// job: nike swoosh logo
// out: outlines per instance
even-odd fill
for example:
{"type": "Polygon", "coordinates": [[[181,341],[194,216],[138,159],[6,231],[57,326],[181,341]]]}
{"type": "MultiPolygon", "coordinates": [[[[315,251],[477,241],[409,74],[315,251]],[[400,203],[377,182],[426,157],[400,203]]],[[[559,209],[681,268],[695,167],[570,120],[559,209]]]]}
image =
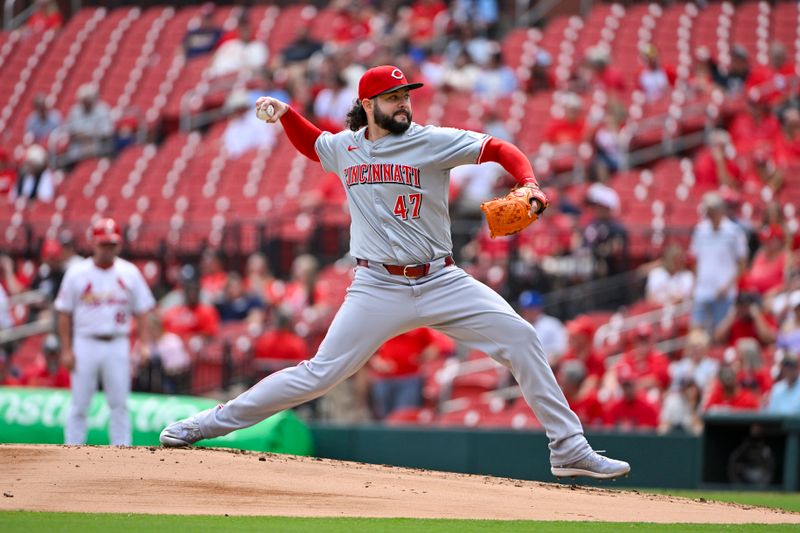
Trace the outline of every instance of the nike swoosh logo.
{"type": "Polygon", "coordinates": [[[353,151],[359,149],[357,148],[359,147],[355,146],[348,145],[347,148],[348,152],[353,151]]]}

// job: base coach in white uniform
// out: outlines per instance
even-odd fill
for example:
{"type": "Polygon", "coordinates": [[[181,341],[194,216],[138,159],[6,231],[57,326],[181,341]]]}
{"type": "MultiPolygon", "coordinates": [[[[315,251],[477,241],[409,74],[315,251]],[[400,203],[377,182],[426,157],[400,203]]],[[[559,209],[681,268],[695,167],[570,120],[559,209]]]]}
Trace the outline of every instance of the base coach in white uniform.
{"type": "Polygon", "coordinates": [[[54,308],[59,312],[58,327],[62,345],[61,363],[71,372],[71,387],[72,397],[65,432],[65,444],[85,444],[87,436],[87,411],[100,379],[110,409],[109,440],[112,445],[131,445],[131,425],[127,405],[131,382],[129,353],[131,318],[136,316],[138,331],[144,347],[150,346],[146,316],[156,303],[143,276],[135,265],[118,257],[122,237],[118,225],[111,218],[103,218],[92,227],[93,256],[76,263],[66,271],[54,308]]]}

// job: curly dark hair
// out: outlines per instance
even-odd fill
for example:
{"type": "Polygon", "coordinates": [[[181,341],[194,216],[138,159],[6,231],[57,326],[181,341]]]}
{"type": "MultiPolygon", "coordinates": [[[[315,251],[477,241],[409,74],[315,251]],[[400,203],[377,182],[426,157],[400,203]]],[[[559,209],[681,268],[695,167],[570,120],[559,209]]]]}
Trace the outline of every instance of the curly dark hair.
{"type": "Polygon", "coordinates": [[[346,126],[352,131],[357,131],[368,124],[366,112],[362,105],[360,100],[356,99],[353,105],[347,114],[346,121],[346,126]]]}

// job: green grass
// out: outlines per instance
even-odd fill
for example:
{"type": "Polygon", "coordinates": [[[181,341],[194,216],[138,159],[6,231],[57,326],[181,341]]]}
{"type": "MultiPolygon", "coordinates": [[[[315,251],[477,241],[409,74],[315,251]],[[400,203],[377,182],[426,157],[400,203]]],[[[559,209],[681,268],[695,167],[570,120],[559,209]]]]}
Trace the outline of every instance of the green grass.
{"type": "Polygon", "coordinates": [[[708,500],[712,500],[779,509],[795,512],[800,512],[800,493],[754,492],[715,491],[658,489],[639,489],[640,491],[671,495],[696,499],[703,497],[708,500]]]}
{"type": "Polygon", "coordinates": [[[21,532],[26,533],[47,532],[110,533],[121,531],[127,533],[161,531],[185,531],[193,533],[243,532],[271,531],[283,533],[347,533],[358,532],[381,533],[452,533],[506,533],[532,531],[539,533],[558,533],[590,530],[594,533],[610,533],[636,531],[680,533],[703,532],[767,532],[771,533],[797,531],[797,525],[689,525],[683,524],[665,525],[633,523],[499,521],[342,518],[231,517],[221,516],[196,516],[112,514],[49,513],[14,511],[0,513],[0,531],[7,533],[21,532]]]}

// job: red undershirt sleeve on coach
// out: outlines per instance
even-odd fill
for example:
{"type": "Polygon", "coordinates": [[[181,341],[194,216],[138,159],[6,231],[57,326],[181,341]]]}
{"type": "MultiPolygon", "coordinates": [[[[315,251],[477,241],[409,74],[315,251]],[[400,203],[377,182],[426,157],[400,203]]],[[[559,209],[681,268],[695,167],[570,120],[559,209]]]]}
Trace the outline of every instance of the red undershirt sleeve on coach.
{"type": "Polygon", "coordinates": [[[514,145],[503,140],[491,137],[484,144],[477,162],[482,163],[492,161],[500,164],[507,172],[513,176],[520,185],[526,185],[538,187],[538,183],[534,175],[532,167],[530,162],[523,152],[514,145]]]}
{"type": "Polygon", "coordinates": [[[315,149],[315,143],[322,133],[318,128],[292,108],[290,107],[280,120],[290,141],[297,150],[311,160],[319,162],[320,160],[315,149]]]}

